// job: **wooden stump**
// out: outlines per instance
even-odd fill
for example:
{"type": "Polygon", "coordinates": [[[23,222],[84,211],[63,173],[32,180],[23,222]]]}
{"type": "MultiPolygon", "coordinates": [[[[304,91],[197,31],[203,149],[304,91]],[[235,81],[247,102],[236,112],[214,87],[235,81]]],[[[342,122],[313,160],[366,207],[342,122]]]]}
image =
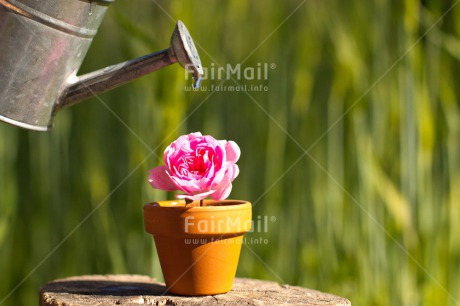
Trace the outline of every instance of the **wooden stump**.
{"type": "Polygon", "coordinates": [[[138,275],[92,275],[72,277],[53,281],[40,288],[40,306],[48,305],[57,306],[96,305],[265,305],[269,304],[282,305],[352,305],[347,299],[313,290],[300,287],[285,285],[280,285],[274,282],[240,278],[235,279],[233,288],[229,293],[220,295],[197,297],[191,297],[177,296],[167,293],[165,285],[146,276],[138,275]]]}

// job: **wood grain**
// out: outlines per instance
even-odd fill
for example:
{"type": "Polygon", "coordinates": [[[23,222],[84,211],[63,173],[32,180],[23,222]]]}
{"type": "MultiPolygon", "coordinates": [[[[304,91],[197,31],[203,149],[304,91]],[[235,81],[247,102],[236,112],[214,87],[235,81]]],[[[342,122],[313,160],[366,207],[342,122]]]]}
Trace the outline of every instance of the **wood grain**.
{"type": "Polygon", "coordinates": [[[55,306],[100,305],[337,305],[351,305],[350,301],[344,298],[310,289],[295,286],[283,285],[274,282],[241,278],[235,279],[233,288],[229,293],[220,295],[197,297],[191,297],[177,296],[167,293],[165,285],[149,277],[140,275],[90,275],[88,276],[79,276],[56,280],[47,284],[40,289],[40,306],[50,305],[55,306]]]}

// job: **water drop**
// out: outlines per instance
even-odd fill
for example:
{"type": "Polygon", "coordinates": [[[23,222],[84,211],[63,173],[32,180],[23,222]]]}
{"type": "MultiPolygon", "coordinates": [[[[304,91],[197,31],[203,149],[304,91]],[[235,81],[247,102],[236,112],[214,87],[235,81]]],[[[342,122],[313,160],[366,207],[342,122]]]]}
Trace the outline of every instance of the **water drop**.
{"type": "Polygon", "coordinates": [[[202,78],[200,75],[195,81],[193,85],[193,86],[194,89],[198,89],[199,88],[201,84],[202,78]]]}

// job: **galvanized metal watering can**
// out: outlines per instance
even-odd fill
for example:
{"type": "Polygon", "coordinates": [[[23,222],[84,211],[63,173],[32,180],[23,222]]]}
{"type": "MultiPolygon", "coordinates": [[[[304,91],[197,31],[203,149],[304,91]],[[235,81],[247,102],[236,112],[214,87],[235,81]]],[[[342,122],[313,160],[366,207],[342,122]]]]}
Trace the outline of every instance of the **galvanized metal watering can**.
{"type": "Polygon", "coordinates": [[[171,38],[170,48],[119,64],[104,68],[88,74],[78,76],[76,75],[108,7],[114,0],[0,0],[0,120],[27,129],[45,131],[50,128],[53,116],[58,110],[77,103],[96,94],[106,91],[136,78],[177,62],[193,74],[198,86],[203,72],[200,60],[192,39],[183,23],[179,20],[171,38]]]}

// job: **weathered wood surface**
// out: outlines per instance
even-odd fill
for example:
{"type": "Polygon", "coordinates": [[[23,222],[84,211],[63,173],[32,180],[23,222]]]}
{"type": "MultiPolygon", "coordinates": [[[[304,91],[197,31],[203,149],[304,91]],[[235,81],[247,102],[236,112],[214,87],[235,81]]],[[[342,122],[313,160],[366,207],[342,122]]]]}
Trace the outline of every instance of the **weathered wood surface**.
{"type": "Polygon", "coordinates": [[[352,305],[347,299],[313,290],[295,286],[283,285],[267,281],[239,278],[235,279],[233,289],[227,294],[199,297],[188,297],[171,295],[167,293],[164,284],[160,283],[149,277],[140,275],[91,275],[72,277],[53,281],[42,287],[40,291],[40,306],[48,305],[57,306],[96,305],[337,305],[352,305]]]}

